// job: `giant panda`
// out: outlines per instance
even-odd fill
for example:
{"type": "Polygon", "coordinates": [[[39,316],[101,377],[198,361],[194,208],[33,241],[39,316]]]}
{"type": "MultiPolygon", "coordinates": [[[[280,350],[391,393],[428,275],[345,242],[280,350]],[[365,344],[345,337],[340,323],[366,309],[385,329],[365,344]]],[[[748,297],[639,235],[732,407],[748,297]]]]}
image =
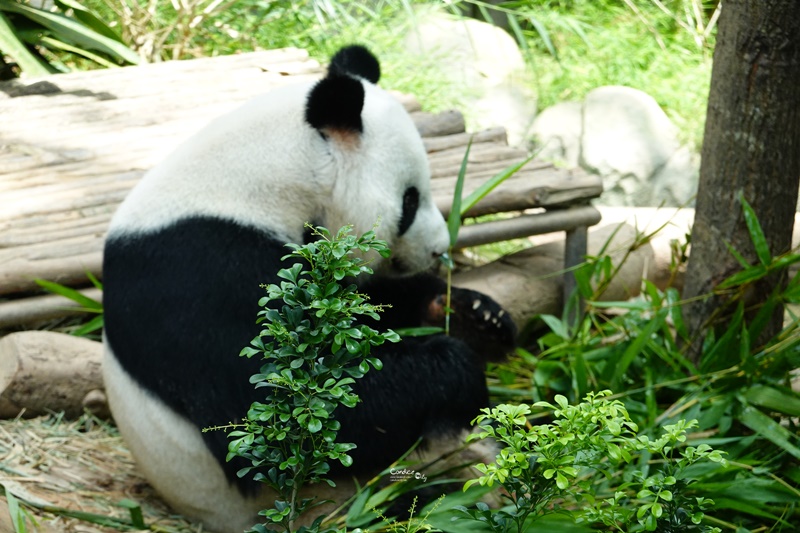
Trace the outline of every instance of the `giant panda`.
{"type": "MultiPolygon", "coordinates": [[[[263,399],[248,381],[262,363],[237,356],[259,332],[256,319],[262,284],[275,282],[289,243],[307,240],[307,221],[333,230],[350,223],[358,234],[371,229],[379,219],[378,235],[390,244],[391,258],[373,260],[374,275],[358,283],[373,303],[390,304],[377,326],[386,329],[441,323],[445,283],[427,271],[448,248],[447,227],[431,196],[426,151],[412,120],[397,99],[375,85],[381,75],[378,61],[365,47],[351,46],[341,49],[332,59],[326,76],[318,82],[285,87],[259,97],[211,123],[145,175],[122,203],[111,221],[104,249],[104,378],[112,414],[142,473],[175,510],[217,532],[239,532],[258,522],[257,511],[271,506],[274,496],[251,480],[235,475],[242,463],[225,461],[228,438],[222,431],[200,432],[204,428],[242,419],[253,401],[263,399]]],[[[489,403],[484,373],[486,361],[511,349],[516,331],[508,315],[489,297],[469,290],[453,289],[453,334],[411,338],[379,347],[372,354],[382,360],[383,370],[370,372],[354,386],[362,401],[353,409],[339,408],[340,442],[355,442],[353,468],[331,473],[341,479],[334,494],[321,486],[315,495],[336,500],[353,487],[349,479],[375,475],[422,439],[421,450],[438,451],[442,445],[462,438],[472,419],[489,403]]]]}

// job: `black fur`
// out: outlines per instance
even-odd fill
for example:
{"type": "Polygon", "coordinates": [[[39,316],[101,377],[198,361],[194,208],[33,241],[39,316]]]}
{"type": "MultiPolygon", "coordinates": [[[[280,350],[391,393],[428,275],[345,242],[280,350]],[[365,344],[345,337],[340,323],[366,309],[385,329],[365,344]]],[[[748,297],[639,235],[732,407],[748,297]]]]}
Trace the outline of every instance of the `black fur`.
{"type": "Polygon", "coordinates": [[[361,81],[348,76],[328,76],[317,83],[310,92],[306,104],[305,117],[308,124],[318,130],[336,130],[344,132],[363,132],[361,113],[363,107],[365,94],[361,81]]]}
{"type": "Polygon", "coordinates": [[[376,57],[365,47],[358,45],[352,45],[341,49],[332,57],[329,68],[329,73],[333,75],[352,75],[359,76],[374,84],[378,83],[381,74],[380,65],[376,57]]]}
{"type": "Polygon", "coordinates": [[[407,188],[403,195],[402,211],[401,218],[398,225],[398,235],[403,235],[411,226],[414,220],[419,207],[420,196],[417,188],[412,186],[407,188]]]}
{"type": "MultiPolygon", "coordinates": [[[[237,357],[240,350],[256,336],[260,328],[255,323],[258,298],[264,294],[258,285],[277,282],[276,272],[283,266],[279,259],[289,251],[269,233],[231,222],[207,217],[193,217],[149,234],[112,236],[107,240],[104,257],[105,335],[121,365],[139,383],[201,429],[240,419],[261,395],[249,383],[249,376],[258,370],[262,362],[237,357]]],[[[383,361],[383,371],[371,371],[354,386],[363,402],[353,409],[340,408],[336,415],[343,426],[338,440],[358,444],[353,453],[354,465],[347,473],[370,472],[387,466],[423,436],[430,437],[467,428],[479,409],[489,404],[484,372],[486,355],[458,338],[436,335],[384,345],[373,353],[383,361]]],[[[435,321],[438,298],[444,293],[444,282],[432,276],[420,275],[411,278],[372,280],[363,287],[373,302],[391,304],[378,325],[382,328],[414,327],[435,321]]],[[[239,479],[235,472],[244,465],[239,461],[225,462],[228,439],[222,431],[204,432],[205,442],[224,469],[229,480],[247,494],[256,487],[249,477],[239,479]]],[[[482,314],[469,314],[477,292],[454,290],[455,302],[461,302],[456,312],[466,332],[485,322],[482,314]]],[[[513,324],[508,321],[502,331],[488,330],[487,341],[513,338],[513,324]]],[[[495,305],[487,296],[481,301],[495,305]]]]}

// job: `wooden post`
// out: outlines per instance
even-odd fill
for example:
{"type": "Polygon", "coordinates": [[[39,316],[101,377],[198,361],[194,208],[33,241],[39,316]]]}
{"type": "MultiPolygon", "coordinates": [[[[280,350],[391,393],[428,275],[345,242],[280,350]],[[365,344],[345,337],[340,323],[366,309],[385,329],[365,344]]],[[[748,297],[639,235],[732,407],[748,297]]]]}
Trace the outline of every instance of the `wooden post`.
{"type": "MultiPolygon", "coordinates": [[[[565,269],[567,269],[564,275],[563,290],[563,298],[564,306],[566,309],[570,302],[570,297],[577,288],[576,278],[572,269],[582,262],[587,252],[588,226],[581,226],[566,231],[565,254],[565,269]]],[[[583,298],[578,296],[574,307],[569,308],[568,317],[569,322],[573,324],[582,316],[584,304],[583,298]]]]}

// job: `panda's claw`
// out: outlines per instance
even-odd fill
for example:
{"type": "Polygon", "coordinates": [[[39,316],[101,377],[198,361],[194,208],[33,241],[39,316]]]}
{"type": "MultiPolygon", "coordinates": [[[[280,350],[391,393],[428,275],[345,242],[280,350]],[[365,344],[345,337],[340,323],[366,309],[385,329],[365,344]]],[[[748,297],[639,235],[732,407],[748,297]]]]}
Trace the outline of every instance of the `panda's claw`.
{"type": "Polygon", "coordinates": [[[500,360],[508,353],[514,349],[517,331],[516,326],[506,311],[490,297],[476,291],[460,288],[452,288],[450,305],[451,309],[450,322],[450,334],[465,341],[483,357],[487,360],[500,360]]]}

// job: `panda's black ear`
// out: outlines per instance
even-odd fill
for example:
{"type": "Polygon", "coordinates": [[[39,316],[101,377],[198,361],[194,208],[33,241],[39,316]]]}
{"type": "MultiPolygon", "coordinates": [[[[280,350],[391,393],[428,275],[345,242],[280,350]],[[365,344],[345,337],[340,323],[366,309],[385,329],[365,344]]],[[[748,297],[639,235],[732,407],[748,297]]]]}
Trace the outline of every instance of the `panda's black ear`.
{"type": "Polygon", "coordinates": [[[366,48],[360,45],[351,45],[341,49],[332,57],[329,69],[329,76],[336,75],[349,75],[361,77],[376,85],[380,78],[380,65],[376,57],[366,48]]]}
{"type": "Polygon", "coordinates": [[[364,102],[365,92],[361,81],[351,76],[330,74],[315,85],[309,94],[306,105],[305,114],[306,121],[314,128],[328,135],[338,133],[343,134],[362,133],[363,129],[361,114],[364,102]]]}

